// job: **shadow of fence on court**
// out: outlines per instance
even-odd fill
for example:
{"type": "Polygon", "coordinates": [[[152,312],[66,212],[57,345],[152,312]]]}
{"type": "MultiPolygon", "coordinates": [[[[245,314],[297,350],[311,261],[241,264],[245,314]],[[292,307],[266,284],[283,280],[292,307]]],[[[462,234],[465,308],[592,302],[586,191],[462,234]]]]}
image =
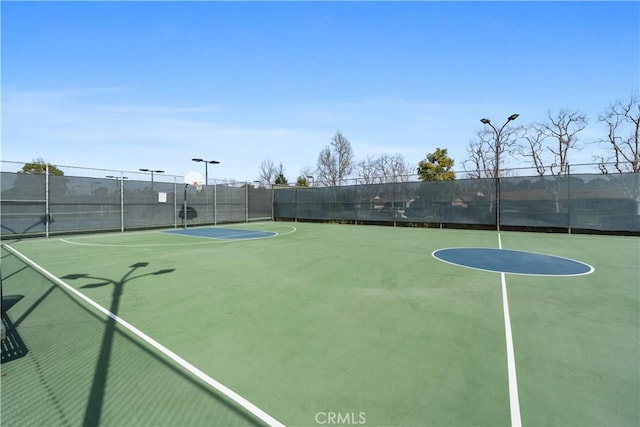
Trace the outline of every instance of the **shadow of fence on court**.
{"type": "Polygon", "coordinates": [[[115,316],[121,308],[126,286],[145,276],[170,274],[173,269],[144,272],[149,264],[143,261],[130,265],[122,276],[116,279],[85,273],[66,275],[66,280],[83,281],[78,288],[86,291],[107,286],[112,286],[110,309],[114,316],[107,317],[73,296],[13,255],[8,255],[3,247],[3,291],[11,296],[6,297],[9,319],[11,333],[19,334],[14,355],[3,361],[1,410],[4,425],[153,425],[157,426],[190,425],[257,425],[256,420],[242,409],[121,327],[115,316]]]}

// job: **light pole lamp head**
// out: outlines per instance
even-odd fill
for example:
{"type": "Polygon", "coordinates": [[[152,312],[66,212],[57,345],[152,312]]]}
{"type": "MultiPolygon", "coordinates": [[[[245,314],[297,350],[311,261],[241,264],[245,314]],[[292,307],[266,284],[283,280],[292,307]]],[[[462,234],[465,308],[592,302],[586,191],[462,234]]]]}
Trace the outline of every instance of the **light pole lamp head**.
{"type": "Polygon", "coordinates": [[[517,119],[519,116],[519,114],[516,113],[512,114],[512,115],[508,117],[508,121],[511,121],[517,119]]]}
{"type": "Polygon", "coordinates": [[[490,120],[486,118],[482,118],[481,120],[480,118],[481,123],[486,124],[490,124],[491,122],[490,120]]]}
{"type": "Polygon", "coordinates": [[[192,161],[197,162],[203,162],[211,164],[219,164],[220,162],[216,160],[207,160],[200,158],[192,158],[192,161]]]}

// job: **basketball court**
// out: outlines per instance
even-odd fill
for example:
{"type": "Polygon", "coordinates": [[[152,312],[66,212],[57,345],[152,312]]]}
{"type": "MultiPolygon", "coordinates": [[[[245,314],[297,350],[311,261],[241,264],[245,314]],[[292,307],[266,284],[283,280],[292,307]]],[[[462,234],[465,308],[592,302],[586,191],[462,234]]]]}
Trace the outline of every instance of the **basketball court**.
{"type": "Polygon", "coordinates": [[[637,238],[623,237],[367,226],[268,221],[245,224],[67,236],[6,242],[3,246],[3,303],[11,302],[5,313],[12,348],[2,356],[2,417],[7,425],[75,424],[128,425],[321,425],[339,421],[343,425],[637,425],[640,421],[638,405],[640,382],[639,272],[640,244],[637,238]]]}

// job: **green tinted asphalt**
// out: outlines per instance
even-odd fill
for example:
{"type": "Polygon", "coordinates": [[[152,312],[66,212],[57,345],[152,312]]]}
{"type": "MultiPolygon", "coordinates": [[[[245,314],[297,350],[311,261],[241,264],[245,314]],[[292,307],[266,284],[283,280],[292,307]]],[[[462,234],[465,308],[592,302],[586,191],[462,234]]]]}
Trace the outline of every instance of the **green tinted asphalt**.
{"type": "MultiPolygon", "coordinates": [[[[199,368],[287,425],[319,425],[329,413],[339,413],[343,421],[380,425],[506,425],[510,423],[505,342],[500,275],[448,265],[430,257],[433,250],[458,246],[498,247],[496,232],[296,223],[261,223],[236,226],[280,232],[276,238],[229,242],[168,234],[156,231],[17,241],[11,246],[199,368]]],[[[502,233],[503,248],[547,253],[584,261],[597,268],[592,275],[575,277],[507,276],[523,425],[638,424],[639,248],[637,238],[502,233]]],[[[14,318],[25,318],[17,328],[30,351],[25,356],[2,365],[2,413],[18,419],[40,411],[29,410],[36,401],[43,405],[42,412],[73,425],[98,411],[102,425],[222,425],[251,423],[214,391],[94,310],[72,301],[64,293],[3,251],[4,294],[25,295],[8,313],[14,318]],[[4,396],[17,393],[22,398],[5,401],[4,396]],[[66,343],[54,352],[51,342],[66,343]]]]}

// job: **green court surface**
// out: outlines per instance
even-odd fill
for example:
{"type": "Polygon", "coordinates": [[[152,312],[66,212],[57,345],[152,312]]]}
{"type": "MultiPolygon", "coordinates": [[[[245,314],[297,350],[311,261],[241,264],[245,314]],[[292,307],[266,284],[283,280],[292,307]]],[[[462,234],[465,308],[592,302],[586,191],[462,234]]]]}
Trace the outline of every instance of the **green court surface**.
{"type": "Polygon", "coordinates": [[[157,231],[95,234],[4,242],[2,253],[3,320],[10,326],[3,344],[1,424],[5,425],[207,426],[261,424],[265,423],[228,393],[235,393],[280,423],[293,426],[333,425],[425,426],[511,425],[514,419],[514,395],[522,425],[584,426],[589,425],[632,426],[640,424],[640,239],[629,237],[453,230],[304,223],[264,222],[219,226],[221,234],[204,227],[188,234],[157,231]],[[589,274],[570,276],[539,276],[497,273],[448,264],[431,256],[438,248],[497,248],[551,255],[585,263],[595,269],[589,274]],[[509,373],[507,328],[511,328],[515,372],[509,373]],[[503,286],[507,289],[509,321],[505,320],[503,286]]]}

